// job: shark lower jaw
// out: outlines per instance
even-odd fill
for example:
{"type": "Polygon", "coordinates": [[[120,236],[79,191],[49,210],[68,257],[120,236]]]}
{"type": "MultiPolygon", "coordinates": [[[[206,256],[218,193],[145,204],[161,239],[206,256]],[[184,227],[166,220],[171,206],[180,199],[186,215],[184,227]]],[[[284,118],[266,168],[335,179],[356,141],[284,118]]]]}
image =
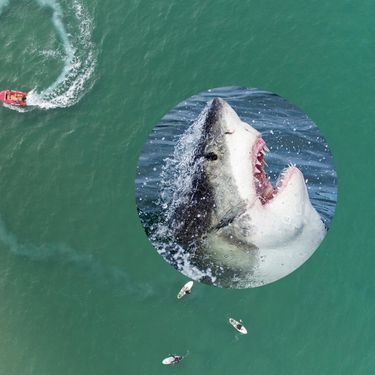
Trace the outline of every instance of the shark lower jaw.
{"type": "Polygon", "coordinates": [[[269,150],[264,140],[259,136],[256,140],[252,148],[251,153],[253,172],[253,184],[255,188],[256,196],[263,206],[275,199],[280,192],[286,187],[293,173],[300,170],[294,166],[290,165],[281,172],[275,186],[272,185],[265,171],[265,166],[266,164],[264,159],[266,154],[269,150]]]}

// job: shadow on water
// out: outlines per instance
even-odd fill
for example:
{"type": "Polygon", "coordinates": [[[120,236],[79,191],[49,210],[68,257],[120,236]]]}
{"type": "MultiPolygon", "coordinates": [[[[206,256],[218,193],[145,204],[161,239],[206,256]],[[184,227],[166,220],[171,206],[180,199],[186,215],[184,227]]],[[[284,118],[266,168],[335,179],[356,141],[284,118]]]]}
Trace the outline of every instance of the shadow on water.
{"type": "Polygon", "coordinates": [[[36,245],[29,243],[21,243],[14,234],[8,231],[2,218],[0,216],[0,240],[4,247],[13,255],[35,262],[53,263],[63,267],[73,267],[77,272],[86,276],[93,280],[97,287],[111,290],[115,295],[130,295],[138,300],[144,300],[156,294],[152,285],[144,282],[138,282],[131,277],[123,268],[113,266],[105,265],[92,255],[88,255],[82,254],[77,250],[63,244],[52,245],[46,244],[40,245],[36,245]]]}

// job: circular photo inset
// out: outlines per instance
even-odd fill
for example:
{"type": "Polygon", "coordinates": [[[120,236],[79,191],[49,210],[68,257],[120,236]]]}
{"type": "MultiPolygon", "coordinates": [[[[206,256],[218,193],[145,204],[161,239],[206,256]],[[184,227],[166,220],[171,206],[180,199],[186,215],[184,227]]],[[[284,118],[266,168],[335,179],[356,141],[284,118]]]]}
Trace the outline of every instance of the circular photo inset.
{"type": "Polygon", "coordinates": [[[176,269],[192,279],[220,287],[241,288],[256,287],[273,282],[289,274],[303,264],[314,252],[325,237],[333,216],[337,198],[336,173],[328,145],[315,124],[300,110],[278,95],[257,89],[227,87],[209,90],[194,96],[179,104],[165,115],[151,132],[138,161],[136,183],[136,200],[140,219],[150,240],[161,256],[176,269]]]}

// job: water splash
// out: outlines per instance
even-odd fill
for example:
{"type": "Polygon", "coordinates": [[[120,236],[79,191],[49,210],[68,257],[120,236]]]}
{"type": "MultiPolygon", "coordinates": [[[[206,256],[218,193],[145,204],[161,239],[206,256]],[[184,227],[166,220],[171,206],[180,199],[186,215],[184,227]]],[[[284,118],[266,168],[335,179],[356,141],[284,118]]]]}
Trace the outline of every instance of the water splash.
{"type": "MultiPolygon", "coordinates": [[[[55,81],[47,88],[41,91],[34,89],[29,92],[27,99],[27,105],[46,109],[69,107],[77,103],[82,97],[87,90],[91,88],[93,83],[91,79],[96,65],[96,58],[94,46],[91,40],[93,25],[90,17],[78,0],[73,0],[65,15],[60,5],[57,0],[36,0],[37,4],[42,7],[46,7],[52,9],[52,22],[63,48],[63,69],[55,81]],[[72,32],[68,32],[67,27],[77,28],[72,32]]],[[[0,14],[5,7],[9,4],[9,0],[0,0],[0,14]]],[[[12,106],[9,108],[19,110],[12,106]]]]}
{"type": "Polygon", "coordinates": [[[160,186],[161,188],[160,193],[161,197],[158,203],[162,209],[162,218],[151,235],[151,239],[160,254],[174,267],[189,278],[196,280],[209,280],[213,283],[217,280],[210,267],[204,269],[200,268],[193,264],[190,253],[188,252],[174,241],[174,229],[177,224],[173,218],[175,213],[178,208],[187,204],[191,196],[194,175],[197,173],[201,166],[200,162],[196,160],[196,147],[201,138],[204,122],[205,121],[210,103],[208,104],[177,142],[172,156],[165,159],[165,163],[162,169],[160,186]],[[170,242],[165,240],[170,238],[170,242]]]}
{"type": "Polygon", "coordinates": [[[28,112],[28,109],[24,107],[14,106],[7,104],[3,103],[3,106],[9,109],[19,112],[19,113],[23,113],[28,112]]]}
{"type": "Polygon", "coordinates": [[[164,207],[169,207],[165,212],[165,221],[169,221],[178,207],[187,203],[192,189],[193,179],[194,174],[197,173],[201,166],[200,162],[195,160],[196,147],[202,135],[203,126],[208,112],[209,103],[199,115],[197,119],[186,131],[179,139],[176,144],[172,157],[166,158],[165,163],[162,169],[161,178],[161,197],[164,207]]]}

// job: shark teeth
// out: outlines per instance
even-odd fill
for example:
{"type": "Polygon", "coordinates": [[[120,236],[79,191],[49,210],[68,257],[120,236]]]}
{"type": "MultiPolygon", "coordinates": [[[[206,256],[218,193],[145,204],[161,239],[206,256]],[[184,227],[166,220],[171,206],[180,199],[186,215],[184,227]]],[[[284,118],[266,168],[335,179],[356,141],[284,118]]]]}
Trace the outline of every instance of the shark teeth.
{"type": "Polygon", "coordinates": [[[276,183],[276,190],[279,191],[281,187],[282,186],[285,179],[285,176],[288,168],[284,168],[279,175],[279,176],[276,183]]]}
{"type": "Polygon", "coordinates": [[[290,177],[288,171],[291,167],[292,168],[297,166],[295,164],[290,162],[286,168],[281,171],[274,187],[271,182],[264,169],[265,166],[268,166],[265,160],[265,156],[267,152],[270,152],[270,150],[267,146],[262,138],[259,138],[255,144],[254,144],[252,152],[255,157],[253,155],[253,175],[256,192],[258,198],[263,205],[266,204],[276,196],[288,181],[290,177]]]}
{"type": "Polygon", "coordinates": [[[256,142],[253,147],[253,151],[252,151],[255,156],[253,160],[253,173],[256,190],[257,195],[262,204],[266,204],[270,200],[273,198],[275,192],[273,187],[264,169],[264,165],[268,166],[265,161],[265,157],[266,153],[270,151],[262,138],[258,138],[256,142]]]}

